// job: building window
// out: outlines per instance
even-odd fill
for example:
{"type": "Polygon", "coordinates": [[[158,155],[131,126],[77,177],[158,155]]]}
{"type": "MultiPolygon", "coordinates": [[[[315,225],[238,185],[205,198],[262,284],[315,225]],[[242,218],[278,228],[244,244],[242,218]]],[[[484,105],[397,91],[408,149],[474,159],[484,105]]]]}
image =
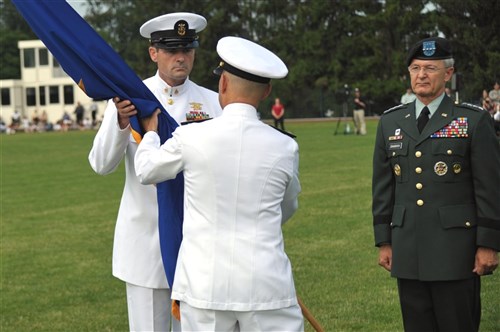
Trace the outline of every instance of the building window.
{"type": "Polygon", "coordinates": [[[34,68],[35,66],[35,49],[33,48],[27,48],[23,50],[24,66],[26,68],[34,68]]]}
{"type": "Polygon", "coordinates": [[[36,89],[33,87],[29,87],[27,88],[26,89],[26,105],[29,106],[36,106],[36,89]]]}
{"type": "Polygon", "coordinates": [[[45,105],[47,104],[46,99],[46,91],[45,86],[40,86],[39,89],[39,91],[40,105],[45,105]]]}
{"type": "Polygon", "coordinates": [[[11,105],[10,94],[10,88],[1,88],[0,90],[1,94],[0,95],[1,101],[1,105],[5,106],[10,105],[11,105]]]}
{"type": "Polygon", "coordinates": [[[57,86],[49,86],[49,100],[50,104],[58,104],[59,102],[59,87],[57,86]]]}
{"type": "Polygon", "coordinates": [[[40,48],[39,51],[39,65],[42,66],[46,66],[49,64],[48,57],[48,50],[45,48],[40,48]]]}
{"type": "Polygon", "coordinates": [[[55,57],[51,57],[53,62],[52,73],[52,75],[54,78],[67,77],[67,75],[64,71],[59,63],[55,57]]]}
{"type": "Polygon", "coordinates": [[[74,89],[73,85],[66,85],[63,87],[64,95],[64,104],[66,105],[70,105],[74,104],[74,89]]]}

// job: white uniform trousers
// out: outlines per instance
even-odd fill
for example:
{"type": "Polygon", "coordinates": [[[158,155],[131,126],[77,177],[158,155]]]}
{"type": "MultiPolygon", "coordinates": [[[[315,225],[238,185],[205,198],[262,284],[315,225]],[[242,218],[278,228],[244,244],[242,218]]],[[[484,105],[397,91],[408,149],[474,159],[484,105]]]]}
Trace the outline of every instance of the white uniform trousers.
{"type": "Polygon", "coordinates": [[[304,322],[300,306],[298,304],[290,307],[273,310],[249,311],[226,311],[205,309],[201,309],[193,307],[182,301],[180,304],[182,330],[194,332],[196,331],[201,332],[215,331],[220,332],[240,332],[255,331],[278,332],[304,332],[304,322]]]}
{"type": "Polygon", "coordinates": [[[171,293],[170,289],[154,289],[137,286],[126,282],[127,303],[128,307],[129,327],[132,332],[140,332],[181,331],[180,322],[171,316],[171,293]]]}

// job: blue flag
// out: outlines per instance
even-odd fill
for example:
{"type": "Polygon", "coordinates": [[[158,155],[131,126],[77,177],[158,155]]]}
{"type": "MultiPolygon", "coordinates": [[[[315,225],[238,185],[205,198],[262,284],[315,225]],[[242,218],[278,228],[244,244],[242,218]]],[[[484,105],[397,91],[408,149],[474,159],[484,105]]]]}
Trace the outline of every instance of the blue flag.
{"type": "MultiPolygon", "coordinates": [[[[172,136],[172,133],[178,125],[174,119],[169,115],[154,95],[128,65],[121,58],[79,14],[64,0],[41,1],[37,0],[11,0],[17,9],[56,59],[64,70],[79,86],[89,97],[99,100],[109,99],[117,96],[121,99],[131,100],[139,112],[137,116],[131,118],[131,130],[135,140],[139,143],[144,133],[141,127],[139,118],[150,116],[157,108],[161,110],[158,121],[158,132],[162,143],[172,136]]],[[[178,252],[182,238],[183,202],[184,179],[181,172],[174,180],[166,181],[157,185],[157,192],[159,212],[159,233],[162,258],[168,281],[172,288],[178,252]]]]}

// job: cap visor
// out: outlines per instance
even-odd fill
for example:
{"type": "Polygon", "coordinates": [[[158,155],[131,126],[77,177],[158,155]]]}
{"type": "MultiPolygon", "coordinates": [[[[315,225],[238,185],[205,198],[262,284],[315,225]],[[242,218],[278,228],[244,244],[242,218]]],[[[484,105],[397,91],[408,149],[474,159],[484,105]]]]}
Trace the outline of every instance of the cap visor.
{"type": "Polygon", "coordinates": [[[198,48],[199,44],[197,40],[192,42],[187,42],[189,43],[183,42],[154,42],[153,45],[159,48],[164,49],[170,50],[181,49],[191,49],[198,48]]]}

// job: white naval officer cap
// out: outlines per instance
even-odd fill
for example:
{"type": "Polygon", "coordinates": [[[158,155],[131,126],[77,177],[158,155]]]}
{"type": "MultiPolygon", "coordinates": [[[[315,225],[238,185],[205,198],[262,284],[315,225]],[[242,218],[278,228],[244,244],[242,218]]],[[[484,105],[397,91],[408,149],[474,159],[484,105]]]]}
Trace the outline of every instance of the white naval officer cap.
{"type": "Polygon", "coordinates": [[[151,45],[164,49],[193,48],[197,48],[199,45],[197,33],[203,30],[207,25],[206,19],[202,16],[196,14],[184,12],[166,14],[152,19],[151,19],[142,25],[140,29],[140,33],[144,38],[149,38],[151,45]]]}
{"type": "Polygon", "coordinates": [[[218,67],[213,72],[217,75],[221,75],[224,70],[239,77],[252,81],[260,83],[268,83],[272,79],[284,78],[288,73],[288,69],[282,60],[272,52],[262,46],[243,38],[230,36],[221,38],[217,45],[217,52],[221,60],[218,67]]]}

